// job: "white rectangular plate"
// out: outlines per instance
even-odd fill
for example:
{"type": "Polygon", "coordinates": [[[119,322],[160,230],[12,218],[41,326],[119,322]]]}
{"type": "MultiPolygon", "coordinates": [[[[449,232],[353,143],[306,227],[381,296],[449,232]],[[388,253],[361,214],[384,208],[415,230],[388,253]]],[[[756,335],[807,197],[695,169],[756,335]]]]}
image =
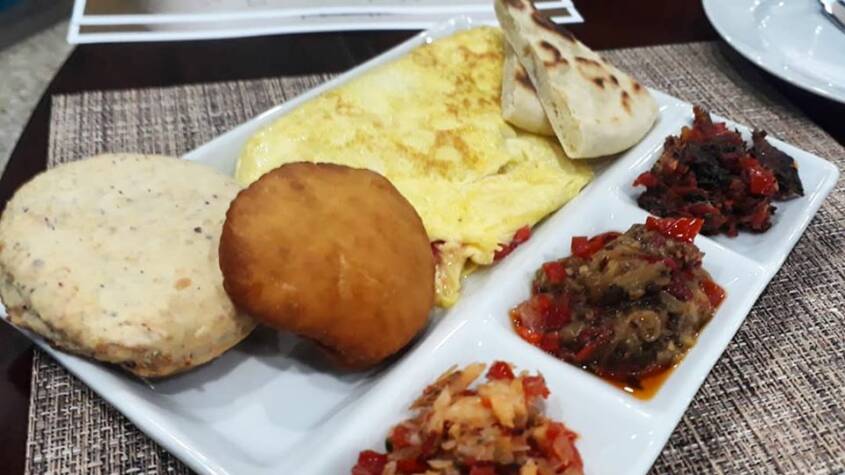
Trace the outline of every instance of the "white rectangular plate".
{"type": "MultiPolygon", "coordinates": [[[[759,296],[782,263],[837,180],[838,169],[822,159],[771,138],[772,144],[796,158],[806,194],[803,198],[779,204],[772,228],[764,235],[743,235],[736,239],[698,237],[696,243],[706,254],[703,265],[727,291],[727,298],[686,357],[652,400],[640,401],[588,373],[557,360],[517,338],[510,327],[507,311],[528,296],[533,273],[544,261],[568,255],[571,236],[627,229],[631,223],[643,222],[648,213],[637,207],[631,182],[659,157],[665,137],[692,123],[691,105],[655,91],[661,117],[647,137],[604,169],[579,196],[540,225],[531,239],[498,265],[467,278],[462,299],[453,309],[434,317],[434,322],[411,350],[387,367],[365,374],[343,374],[323,365],[310,346],[294,338],[262,329],[220,359],[187,374],[147,385],[116,370],[52,349],[32,334],[34,341],[135,423],[138,427],[196,471],[205,474],[348,473],[360,449],[381,449],[388,429],[406,415],[406,407],[426,385],[453,364],[502,359],[515,363],[519,368],[543,372],[553,393],[547,404],[548,416],[561,420],[580,434],[578,444],[588,474],[643,474],[649,469],[694,395],[759,296]]],[[[272,109],[184,156],[231,174],[244,142],[255,132],[309,99],[396,58],[423,43],[478,24],[469,17],[459,17],[424,33],[304,95],[272,109]]],[[[748,128],[729,123],[748,137],[748,128]]]]}

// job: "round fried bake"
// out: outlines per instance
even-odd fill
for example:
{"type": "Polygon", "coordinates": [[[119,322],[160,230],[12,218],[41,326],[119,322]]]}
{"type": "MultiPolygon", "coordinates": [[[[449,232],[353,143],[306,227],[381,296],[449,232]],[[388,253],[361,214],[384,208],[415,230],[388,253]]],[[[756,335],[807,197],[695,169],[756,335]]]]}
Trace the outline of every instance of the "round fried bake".
{"type": "Polygon", "coordinates": [[[265,325],[295,333],[317,342],[342,366],[357,369],[373,366],[404,347],[425,326],[434,298],[434,263],[429,241],[421,220],[410,204],[387,179],[371,171],[330,164],[291,163],[269,172],[241,192],[230,206],[222,232],[219,254],[225,289],[236,305],[265,325]]]}

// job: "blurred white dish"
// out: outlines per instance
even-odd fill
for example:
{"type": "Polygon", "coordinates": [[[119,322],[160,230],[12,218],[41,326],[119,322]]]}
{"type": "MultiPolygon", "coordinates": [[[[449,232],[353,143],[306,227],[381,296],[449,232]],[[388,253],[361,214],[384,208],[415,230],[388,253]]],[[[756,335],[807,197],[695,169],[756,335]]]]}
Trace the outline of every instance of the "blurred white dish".
{"type": "Polygon", "coordinates": [[[816,0],[703,0],[704,9],[713,26],[724,39],[739,52],[765,70],[801,88],[830,99],[845,103],[845,32],[824,15],[821,4],[816,0]]]}

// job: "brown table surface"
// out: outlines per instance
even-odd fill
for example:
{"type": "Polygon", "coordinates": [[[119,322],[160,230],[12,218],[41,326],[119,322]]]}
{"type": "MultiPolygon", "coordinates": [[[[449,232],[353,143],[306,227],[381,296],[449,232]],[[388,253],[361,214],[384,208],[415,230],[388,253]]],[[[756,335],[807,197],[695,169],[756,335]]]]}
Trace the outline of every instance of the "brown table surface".
{"type": "MultiPolygon", "coordinates": [[[[170,86],[183,84],[345,71],[416,34],[410,31],[392,32],[379,31],[285,35],[238,39],[174,42],[91,45],[82,45],[75,49],[52,81],[38,104],[13,151],[7,168],[0,181],[0,202],[3,206],[20,185],[46,166],[51,95],[87,91],[170,86]]],[[[569,28],[585,43],[596,49],[628,47],[719,39],[705,16],[699,0],[575,0],[576,6],[586,19],[585,23],[569,28]]],[[[32,344],[8,325],[0,324],[0,464],[3,474],[22,474],[24,467],[31,370],[32,344]]],[[[767,74],[765,79],[800,108],[804,113],[841,143],[845,145],[845,105],[817,97],[767,74]]],[[[732,61],[743,62],[747,61],[724,45],[725,54],[732,61]]]]}

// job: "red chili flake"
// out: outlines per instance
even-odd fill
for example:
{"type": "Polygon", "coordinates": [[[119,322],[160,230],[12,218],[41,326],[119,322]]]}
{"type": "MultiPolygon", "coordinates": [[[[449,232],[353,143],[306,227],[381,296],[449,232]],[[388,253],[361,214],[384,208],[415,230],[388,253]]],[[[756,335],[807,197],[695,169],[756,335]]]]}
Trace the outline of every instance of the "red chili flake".
{"type": "Polygon", "coordinates": [[[670,294],[679,300],[683,301],[687,301],[693,296],[692,292],[686,284],[685,280],[682,280],[679,276],[675,275],[666,290],[670,294]]]}
{"type": "Polygon", "coordinates": [[[546,433],[546,439],[551,442],[557,438],[561,436],[565,437],[573,441],[577,439],[577,434],[566,427],[563,423],[553,421],[549,421],[546,433]]]}
{"type": "Polygon", "coordinates": [[[540,397],[545,399],[551,394],[545,383],[544,378],[540,375],[535,376],[524,376],[522,379],[523,391],[527,399],[530,399],[534,397],[540,397]]]}
{"type": "Polygon", "coordinates": [[[412,474],[425,473],[429,468],[427,464],[416,459],[405,459],[397,461],[397,469],[398,473],[405,474],[412,474]]]}
{"type": "Polygon", "coordinates": [[[489,398],[485,397],[481,397],[481,402],[482,406],[489,409],[492,408],[492,404],[489,398]]]}
{"type": "Polygon", "coordinates": [[[517,332],[519,336],[528,342],[535,345],[539,343],[542,339],[542,334],[538,333],[523,326],[517,327],[517,332]]]}
{"type": "Polygon", "coordinates": [[[651,237],[651,241],[655,247],[662,247],[666,242],[667,238],[664,236],[660,234],[656,234],[651,237]]]}
{"type": "Polygon", "coordinates": [[[707,296],[710,302],[712,308],[717,308],[721,303],[724,299],[726,295],[725,291],[717,284],[711,280],[703,280],[699,283],[702,290],[707,296]]]}
{"type": "Polygon", "coordinates": [[[740,159],[740,164],[746,172],[749,180],[749,189],[752,194],[763,196],[773,196],[778,190],[777,180],[772,172],[766,168],[755,159],[749,156],[740,159]]]}
{"type": "Polygon", "coordinates": [[[574,360],[579,363],[583,363],[587,361],[592,357],[594,352],[600,347],[600,343],[597,339],[589,342],[580,349],[574,356],[574,360]]]}
{"type": "Polygon", "coordinates": [[[441,253],[440,249],[440,245],[441,245],[446,241],[440,240],[435,240],[430,243],[432,254],[436,262],[439,262],[441,253]]]}
{"type": "Polygon", "coordinates": [[[603,248],[606,244],[620,236],[622,234],[615,232],[607,232],[588,239],[583,236],[577,236],[572,238],[571,245],[571,251],[573,255],[583,258],[588,258],[603,248]]]}
{"type": "Polygon", "coordinates": [[[574,255],[585,258],[590,256],[595,252],[589,246],[590,240],[585,236],[573,236],[571,242],[571,251],[574,255]]]}
{"type": "Polygon", "coordinates": [[[571,315],[569,305],[569,298],[567,294],[563,294],[556,297],[547,293],[540,293],[531,297],[527,304],[523,304],[515,309],[519,319],[519,323],[524,326],[535,332],[539,332],[547,330],[556,330],[561,328],[571,320],[571,315]]]}
{"type": "Polygon", "coordinates": [[[752,229],[761,231],[766,229],[770,226],[769,217],[773,213],[771,203],[762,200],[756,207],[752,213],[750,219],[750,224],[752,229]]]}
{"type": "Polygon", "coordinates": [[[494,253],[494,262],[498,261],[509,255],[517,247],[513,243],[509,243],[496,250],[494,253]]]}
{"type": "Polygon", "coordinates": [[[566,427],[562,424],[558,422],[549,422],[546,432],[546,438],[550,441],[554,440],[559,434],[567,432],[566,427]]]}
{"type": "MultiPolygon", "coordinates": [[[[698,217],[705,218],[721,214],[718,208],[709,204],[703,203],[696,203],[687,207],[687,210],[692,214],[698,217]]],[[[726,200],[724,205],[728,206],[731,204],[726,200]]]]}
{"type": "Polygon", "coordinates": [[[539,345],[541,349],[547,352],[552,353],[556,352],[560,346],[560,336],[556,333],[548,333],[543,335],[539,345]]]}
{"type": "Polygon", "coordinates": [[[543,323],[543,329],[548,330],[557,330],[568,324],[571,320],[571,314],[569,298],[568,294],[563,293],[552,302],[544,315],[545,319],[543,323]]]}
{"type": "Polygon", "coordinates": [[[551,309],[553,304],[553,297],[546,293],[541,293],[532,297],[532,304],[534,308],[538,311],[541,316],[547,316],[551,309]]]}
{"type": "Polygon", "coordinates": [[[473,465],[470,470],[469,475],[496,475],[495,467],[488,465],[473,465]]]}
{"type": "Polygon", "coordinates": [[[510,366],[506,363],[501,361],[495,361],[491,366],[487,374],[487,378],[493,380],[499,380],[503,379],[507,380],[511,380],[515,377],[510,366]]]}
{"type": "Polygon", "coordinates": [[[618,232],[610,231],[599,235],[603,240],[605,244],[606,244],[616,239],[622,235],[622,233],[618,232]]]}
{"type": "Polygon", "coordinates": [[[776,179],[772,173],[767,170],[760,168],[751,169],[749,176],[751,192],[758,195],[771,196],[775,194],[778,188],[776,179]]]}
{"type": "Polygon", "coordinates": [[[529,343],[533,345],[537,345],[542,339],[542,334],[539,333],[523,325],[519,319],[518,315],[514,313],[512,316],[513,325],[516,332],[520,337],[529,343]]]}
{"type": "Polygon", "coordinates": [[[685,242],[692,242],[701,229],[704,223],[703,219],[695,218],[657,218],[649,216],[646,221],[646,229],[657,232],[669,238],[685,242]]]}
{"type": "Polygon", "coordinates": [[[357,463],[351,470],[351,475],[381,475],[388,460],[387,455],[370,450],[366,450],[361,452],[360,452],[357,463]]]}
{"type": "Polygon", "coordinates": [[[648,188],[653,187],[658,185],[659,181],[655,175],[649,171],[647,171],[638,176],[636,180],[633,182],[633,186],[644,186],[648,188]]]}
{"type": "Polygon", "coordinates": [[[437,451],[438,447],[438,437],[434,433],[430,433],[424,440],[420,449],[420,457],[428,457],[432,455],[437,451]]]}
{"type": "Polygon", "coordinates": [[[583,467],[583,462],[577,449],[574,444],[578,435],[559,422],[550,422],[546,432],[546,441],[543,448],[547,455],[555,458],[564,457],[559,461],[567,468],[575,467],[579,469],[583,467]],[[559,439],[564,439],[566,442],[566,447],[571,450],[556,450],[555,442],[559,439]]]}
{"type": "Polygon", "coordinates": [[[670,270],[675,271],[679,269],[679,264],[674,259],[670,258],[664,258],[662,261],[664,265],[666,265],[670,270]]]}
{"type": "Polygon", "coordinates": [[[516,231],[510,243],[504,245],[494,253],[494,261],[501,260],[515,250],[517,246],[518,246],[530,239],[531,235],[531,230],[530,226],[525,226],[516,231]]]}
{"type": "Polygon", "coordinates": [[[662,259],[656,256],[648,255],[643,254],[645,255],[640,255],[639,258],[651,264],[662,261],[662,259]]]}
{"type": "Polygon", "coordinates": [[[560,261],[554,261],[552,262],[548,262],[543,264],[542,268],[547,281],[554,285],[560,284],[564,282],[567,276],[565,266],[560,261]]]}
{"type": "Polygon", "coordinates": [[[716,122],[712,123],[712,127],[710,131],[714,136],[730,134],[731,132],[727,127],[726,122],[716,122]]]}
{"type": "Polygon", "coordinates": [[[612,331],[608,328],[600,328],[588,327],[581,331],[578,336],[578,341],[583,344],[582,348],[575,354],[574,358],[577,363],[582,363],[587,361],[592,358],[595,352],[609,340],[612,335],[612,331]]]}
{"type": "Polygon", "coordinates": [[[397,425],[393,430],[390,436],[390,441],[394,449],[401,449],[407,447],[412,446],[411,437],[413,434],[411,430],[403,425],[397,425]]]}
{"type": "Polygon", "coordinates": [[[513,242],[517,244],[521,244],[525,242],[530,239],[531,235],[531,230],[530,226],[525,226],[516,231],[513,240],[513,242]]]}

